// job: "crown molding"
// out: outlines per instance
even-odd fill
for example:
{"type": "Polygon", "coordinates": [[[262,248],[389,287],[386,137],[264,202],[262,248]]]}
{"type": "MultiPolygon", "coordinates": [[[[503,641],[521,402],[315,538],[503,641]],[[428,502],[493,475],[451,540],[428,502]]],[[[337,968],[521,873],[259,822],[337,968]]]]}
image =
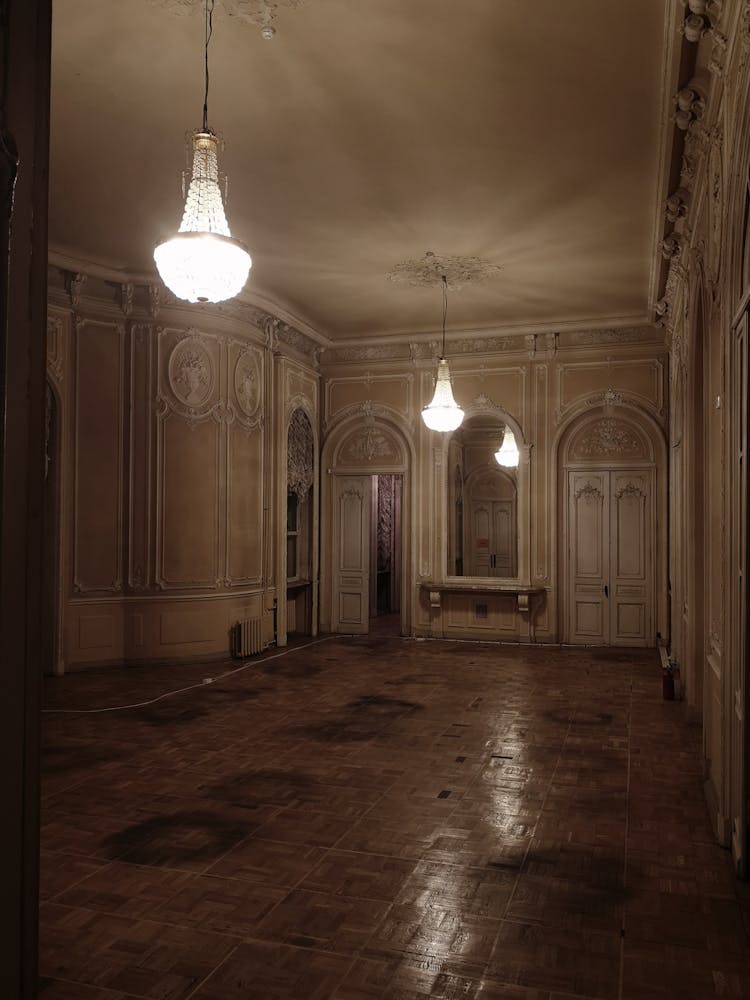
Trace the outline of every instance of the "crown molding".
{"type": "MultiPolygon", "coordinates": [[[[161,290],[164,300],[168,301],[172,294],[164,287],[156,272],[141,272],[99,263],[75,255],[51,244],[48,253],[48,265],[75,274],[83,274],[89,277],[121,286],[129,284],[150,288],[156,287],[161,290]]],[[[313,341],[320,347],[325,348],[333,345],[333,341],[321,331],[286,307],[267,296],[257,292],[244,291],[232,301],[258,309],[269,314],[313,341]]],[[[193,304],[176,300],[169,303],[173,306],[182,306],[188,310],[196,308],[193,304]]],[[[221,310],[223,304],[219,304],[213,308],[221,310]]],[[[201,306],[198,308],[212,308],[211,306],[201,306]]]]}

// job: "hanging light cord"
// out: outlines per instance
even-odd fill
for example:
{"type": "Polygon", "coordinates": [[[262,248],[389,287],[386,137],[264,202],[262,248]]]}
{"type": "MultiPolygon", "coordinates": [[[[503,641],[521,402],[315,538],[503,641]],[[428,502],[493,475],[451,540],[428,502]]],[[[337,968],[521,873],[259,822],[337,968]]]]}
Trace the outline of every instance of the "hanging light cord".
{"type": "Polygon", "coordinates": [[[208,127],[208,108],[209,76],[208,49],[210,40],[212,35],[213,27],[212,22],[215,0],[206,0],[205,5],[205,37],[204,54],[205,76],[205,85],[203,111],[203,133],[210,131],[208,127]]]}
{"type": "Polygon", "coordinates": [[[443,274],[442,279],[443,305],[442,322],[442,349],[441,358],[445,358],[446,319],[447,315],[447,278],[443,274]]]}

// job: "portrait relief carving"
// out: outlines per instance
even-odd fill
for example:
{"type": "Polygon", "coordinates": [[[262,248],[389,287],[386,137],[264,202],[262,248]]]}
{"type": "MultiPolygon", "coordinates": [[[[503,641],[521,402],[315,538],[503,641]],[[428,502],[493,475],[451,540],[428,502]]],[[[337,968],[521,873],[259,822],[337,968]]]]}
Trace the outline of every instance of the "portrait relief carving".
{"type": "Polygon", "coordinates": [[[208,352],[197,337],[189,337],[176,345],[170,357],[169,366],[169,384],[176,398],[185,405],[192,408],[199,407],[207,402],[212,392],[214,378],[212,361],[208,352]]]}

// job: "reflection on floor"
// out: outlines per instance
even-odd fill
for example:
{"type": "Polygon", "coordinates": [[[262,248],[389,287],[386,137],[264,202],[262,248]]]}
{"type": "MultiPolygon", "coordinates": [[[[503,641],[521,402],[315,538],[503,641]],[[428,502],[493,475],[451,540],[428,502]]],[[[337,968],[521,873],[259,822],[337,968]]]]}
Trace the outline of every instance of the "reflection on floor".
{"type": "Polygon", "coordinates": [[[713,841],[704,806],[695,730],[686,726],[683,705],[662,701],[658,660],[653,652],[552,650],[368,637],[327,640],[255,661],[241,673],[201,685],[232,664],[103,671],[49,680],[47,705],[84,708],[145,701],[192,682],[197,689],[146,706],[107,714],[47,715],[42,835],[41,1000],[245,1000],[476,998],[483,1000],[573,1000],[577,998],[675,998],[750,997],[750,950],[728,857],[713,841]]]}
{"type": "Polygon", "coordinates": [[[391,636],[396,637],[400,635],[401,631],[401,616],[400,612],[394,612],[379,615],[370,619],[368,632],[372,636],[391,636]]]}

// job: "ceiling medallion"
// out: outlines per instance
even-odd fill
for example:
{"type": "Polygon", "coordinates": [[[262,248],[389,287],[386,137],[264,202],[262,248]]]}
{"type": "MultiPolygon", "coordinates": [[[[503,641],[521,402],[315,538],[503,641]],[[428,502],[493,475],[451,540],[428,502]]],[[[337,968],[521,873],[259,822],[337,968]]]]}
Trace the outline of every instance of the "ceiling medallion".
{"type": "Polygon", "coordinates": [[[441,255],[428,250],[422,258],[406,260],[398,264],[387,274],[387,278],[395,283],[416,287],[428,287],[442,284],[445,277],[448,290],[455,291],[468,284],[477,284],[498,276],[501,270],[500,266],[477,256],[459,256],[441,255]]]}
{"type": "MultiPolygon", "coordinates": [[[[295,9],[303,5],[307,0],[217,0],[227,14],[241,23],[250,24],[263,28],[269,27],[282,8],[295,9]]],[[[153,4],[165,8],[171,13],[178,15],[194,14],[202,10],[202,0],[149,0],[153,4]]]]}

